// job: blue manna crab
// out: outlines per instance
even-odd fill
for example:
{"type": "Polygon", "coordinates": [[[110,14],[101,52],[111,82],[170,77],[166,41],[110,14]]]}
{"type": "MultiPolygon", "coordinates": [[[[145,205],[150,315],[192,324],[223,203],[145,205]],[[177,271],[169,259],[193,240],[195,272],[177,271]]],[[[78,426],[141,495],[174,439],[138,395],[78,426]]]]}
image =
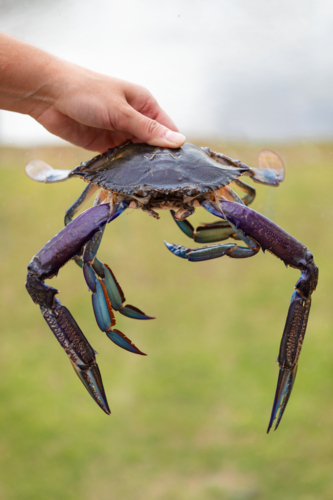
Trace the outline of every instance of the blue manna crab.
{"type": "Polygon", "coordinates": [[[65,227],[44,246],[32,259],[29,265],[26,286],[33,301],[40,306],[43,317],[67,354],[77,374],[96,403],[109,415],[110,411],[93,349],[69,311],[57,298],[58,291],[43,282],[56,275],[61,267],[72,259],[82,268],[85,280],[92,295],[93,308],[99,328],[117,345],[133,353],[144,354],[121,332],[115,328],[114,310],[130,318],[142,320],[152,319],[136,307],[126,304],[123,292],[115,276],[109,267],[98,260],[97,253],[106,225],[129,208],[140,209],[158,219],[157,210],[168,209],[179,228],[194,241],[203,245],[193,249],[165,242],[168,249],[178,257],[196,262],[227,256],[236,259],[252,257],[261,249],[270,251],[287,265],[299,270],[301,274],[293,292],[278,356],[279,376],[268,432],[277,416],[276,430],[283,415],[295,380],[300,353],[306,329],[311,302],[311,296],[317,285],[318,269],[308,248],[269,220],[249,207],[255,197],[255,190],[240,178],[248,175],[256,182],[277,187],[284,177],[283,161],[274,153],[267,150],[260,152],[258,168],[253,168],[219,153],[187,143],[177,150],[130,143],[102,154],[71,170],[55,170],[40,160],[33,160],[26,165],[26,173],[34,180],[49,183],[63,181],[73,177],[79,177],[89,183],[81,195],[65,214],[65,227]],[[202,225],[195,230],[187,219],[200,206],[218,218],[217,222],[202,225]],[[92,194],[96,194],[94,206],[74,217],[92,194]],[[240,198],[230,186],[235,186],[244,193],[240,198]],[[234,240],[225,244],[226,239],[234,240]]]}

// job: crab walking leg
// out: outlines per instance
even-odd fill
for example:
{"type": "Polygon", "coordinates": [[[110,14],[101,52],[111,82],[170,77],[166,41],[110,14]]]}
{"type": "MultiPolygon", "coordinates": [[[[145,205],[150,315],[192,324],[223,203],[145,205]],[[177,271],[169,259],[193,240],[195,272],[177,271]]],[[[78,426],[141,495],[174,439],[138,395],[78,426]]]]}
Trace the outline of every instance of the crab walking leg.
{"type": "MultiPolygon", "coordinates": [[[[218,244],[200,247],[193,249],[182,246],[164,242],[168,249],[177,256],[188,260],[192,262],[196,262],[215,259],[225,255],[231,258],[247,258],[256,254],[260,249],[260,247],[256,241],[250,237],[245,235],[242,231],[233,226],[231,226],[235,237],[241,239],[246,243],[247,247],[241,246],[235,243],[218,244]]],[[[203,201],[201,204],[209,211],[215,215],[217,211],[215,206],[209,202],[203,201]]],[[[222,216],[221,212],[218,213],[222,216]]]]}
{"type": "Polygon", "coordinates": [[[75,215],[82,207],[86,202],[96,191],[100,189],[101,188],[97,185],[93,184],[88,184],[87,186],[79,197],[68,209],[65,214],[65,221],[64,219],[65,226],[69,224],[73,219],[75,215]]]}
{"type": "Polygon", "coordinates": [[[110,204],[105,204],[97,207],[93,207],[84,212],[68,225],[46,244],[32,259],[28,267],[26,287],[33,301],[40,306],[41,312],[53,333],[68,356],[77,374],[92,397],[105,413],[110,414],[110,410],[107,401],[99,369],[95,359],[95,352],[67,308],[65,308],[55,296],[59,291],[47,285],[43,281],[57,274],[61,267],[80,251],[87,241],[91,240],[96,232],[100,230],[110,220],[110,204]]]}
{"type": "Polygon", "coordinates": [[[134,319],[143,320],[155,319],[155,317],[151,317],[146,315],[146,314],[136,307],[128,304],[124,305],[126,299],[122,289],[119,284],[114,274],[107,264],[102,264],[96,257],[93,262],[92,267],[95,272],[102,281],[104,286],[107,293],[107,296],[110,301],[112,308],[116,311],[127,317],[134,319]]]}
{"type": "MultiPolygon", "coordinates": [[[[123,333],[116,329],[112,328],[116,323],[113,311],[113,307],[121,312],[125,298],[123,293],[111,270],[95,258],[101,241],[103,233],[103,229],[96,233],[93,240],[88,242],[85,246],[82,258],[84,276],[89,289],[92,293],[92,303],[97,323],[100,329],[117,345],[131,352],[144,355],[123,333]]],[[[125,306],[130,312],[133,311],[134,318],[141,319],[151,319],[138,309],[131,306],[125,306]]],[[[123,205],[123,210],[128,207],[129,202],[123,205]]]]}
{"type": "Polygon", "coordinates": [[[254,201],[256,194],[256,190],[251,186],[244,182],[239,179],[237,179],[233,181],[232,185],[236,185],[239,189],[246,193],[246,194],[241,198],[243,203],[248,206],[249,205],[254,201]]]}
{"type": "MultiPolygon", "coordinates": [[[[125,316],[135,319],[155,319],[146,315],[139,309],[131,305],[124,306],[125,296],[120,286],[111,270],[107,265],[103,265],[96,257],[97,252],[105,229],[105,225],[102,230],[94,237],[94,241],[87,244],[89,249],[89,254],[92,266],[95,272],[103,281],[104,286],[103,291],[106,287],[111,306],[125,316]]],[[[68,210],[65,215],[65,225],[71,222],[76,214],[84,204],[100,187],[93,184],[89,184],[80,196],[68,210]]],[[[83,266],[80,249],[80,254],[75,255],[72,259],[81,267],[83,266]]],[[[127,207],[129,203],[123,201],[118,208],[117,217],[127,207]]],[[[94,205],[100,204],[104,197],[102,192],[102,197],[99,195],[95,201],[94,205]]],[[[94,291],[90,288],[86,277],[87,284],[91,291],[94,291]]],[[[90,272],[86,270],[85,276],[90,272]]],[[[97,296],[102,297],[101,292],[97,296]]]]}
{"type": "MultiPolygon", "coordinates": [[[[123,305],[126,299],[122,290],[116,278],[110,268],[106,264],[102,264],[96,257],[103,235],[105,229],[105,225],[101,230],[96,233],[93,241],[89,241],[84,248],[82,258],[77,255],[77,263],[82,267],[88,288],[93,292],[93,302],[95,314],[98,308],[101,311],[105,309],[107,303],[110,303],[111,308],[130,318],[143,320],[156,318],[145,315],[140,309],[130,305],[123,305]],[[103,292],[102,294],[98,282],[100,282],[103,292]],[[103,305],[98,303],[102,301],[103,305]]],[[[130,203],[127,199],[115,205],[109,222],[117,217],[127,208],[130,203]]],[[[102,328],[99,322],[99,316],[96,316],[97,321],[102,330],[105,331],[106,325],[102,328]]],[[[111,326],[110,322],[107,328],[111,326]]]]}
{"type": "Polygon", "coordinates": [[[190,222],[186,220],[178,220],[175,216],[175,212],[172,210],[170,210],[172,216],[177,225],[181,230],[184,234],[198,243],[211,243],[224,240],[230,238],[228,237],[238,238],[234,228],[226,221],[223,221],[215,223],[205,224],[202,226],[200,226],[195,230],[190,222]]]}
{"type": "MultiPolygon", "coordinates": [[[[190,222],[184,219],[182,212],[179,216],[179,210],[176,214],[173,210],[170,210],[172,216],[174,220],[183,233],[198,243],[211,243],[225,240],[229,238],[240,239],[235,230],[227,221],[222,221],[211,223],[207,223],[194,229],[190,222]]],[[[247,194],[241,198],[228,186],[225,186],[220,189],[220,194],[230,201],[234,201],[242,204],[249,205],[254,199],[256,194],[255,189],[243,182],[237,179],[232,182],[247,194]]],[[[187,212],[187,216],[191,215],[191,212],[187,212]]]]}
{"type": "Polygon", "coordinates": [[[289,399],[294,384],[300,354],[306,330],[311,303],[311,296],[317,285],[318,279],[318,269],[314,262],[311,252],[301,243],[265,217],[251,209],[232,202],[221,201],[220,204],[223,214],[219,213],[211,203],[203,205],[211,212],[226,219],[239,230],[255,239],[261,246],[263,250],[268,250],[281,259],[284,263],[301,271],[301,277],[297,282],[292,297],[282,338],[278,357],[279,367],[279,374],[276,392],[271,415],[267,432],[268,432],[277,416],[277,420],[274,431],[278,427],[289,399]]]}

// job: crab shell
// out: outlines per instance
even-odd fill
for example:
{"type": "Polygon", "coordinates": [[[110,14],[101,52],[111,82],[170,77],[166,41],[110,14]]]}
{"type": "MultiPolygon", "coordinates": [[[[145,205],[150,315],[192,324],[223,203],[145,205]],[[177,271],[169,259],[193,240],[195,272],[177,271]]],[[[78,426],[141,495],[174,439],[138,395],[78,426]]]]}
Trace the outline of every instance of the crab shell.
{"type": "Polygon", "coordinates": [[[140,144],[129,144],[115,150],[111,150],[83,163],[70,172],[69,177],[76,176],[118,195],[136,200],[139,208],[146,207],[152,209],[186,208],[186,204],[193,204],[193,200],[197,197],[217,190],[229,184],[251,169],[243,163],[238,167],[219,164],[213,159],[201,148],[187,142],[179,149],[161,148],[139,143],[140,144]]]}

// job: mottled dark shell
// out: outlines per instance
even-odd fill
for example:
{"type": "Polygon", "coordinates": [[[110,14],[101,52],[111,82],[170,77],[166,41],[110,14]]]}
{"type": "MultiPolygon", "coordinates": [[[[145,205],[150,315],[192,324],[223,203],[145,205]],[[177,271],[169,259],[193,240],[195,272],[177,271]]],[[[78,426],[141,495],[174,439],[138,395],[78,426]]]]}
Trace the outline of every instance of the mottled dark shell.
{"type": "Polygon", "coordinates": [[[157,196],[163,194],[170,195],[175,194],[179,195],[194,196],[215,190],[228,184],[239,177],[245,172],[249,170],[246,166],[237,168],[219,164],[214,160],[202,149],[190,143],[185,143],[182,147],[175,149],[155,147],[144,144],[130,144],[107,152],[81,164],[72,171],[71,176],[78,176],[109,190],[129,196],[157,196]]]}

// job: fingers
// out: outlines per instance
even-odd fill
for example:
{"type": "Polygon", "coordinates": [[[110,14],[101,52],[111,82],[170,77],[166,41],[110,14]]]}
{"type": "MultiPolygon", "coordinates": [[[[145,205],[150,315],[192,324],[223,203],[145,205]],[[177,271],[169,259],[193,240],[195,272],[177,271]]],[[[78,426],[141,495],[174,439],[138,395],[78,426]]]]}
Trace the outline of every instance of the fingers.
{"type": "Polygon", "coordinates": [[[144,142],[154,146],[176,148],[182,146],[185,141],[185,137],[179,133],[177,127],[165,112],[161,109],[156,100],[146,88],[117,79],[94,74],[92,79],[89,71],[80,68],[82,74],[79,82],[84,82],[84,88],[68,90],[60,95],[54,104],[34,118],[52,133],[75,144],[90,150],[103,151],[111,147],[116,147],[128,140],[135,142],[144,142]]]}
{"type": "MultiPolygon", "coordinates": [[[[121,117],[119,126],[120,130],[125,130],[135,137],[148,144],[156,146],[176,148],[182,146],[186,140],[185,136],[169,128],[155,120],[143,115],[142,113],[136,111],[132,108],[128,108],[126,113],[121,117]]],[[[162,112],[163,116],[162,117],[164,123],[167,123],[177,130],[172,121],[162,112]]]]}
{"type": "Polygon", "coordinates": [[[163,125],[167,128],[173,131],[179,132],[178,128],[168,115],[160,108],[159,108],[157,113],[153,116],[143,113],[144,114],[152,119],[153,119],[162,125],[163,125]]]}

